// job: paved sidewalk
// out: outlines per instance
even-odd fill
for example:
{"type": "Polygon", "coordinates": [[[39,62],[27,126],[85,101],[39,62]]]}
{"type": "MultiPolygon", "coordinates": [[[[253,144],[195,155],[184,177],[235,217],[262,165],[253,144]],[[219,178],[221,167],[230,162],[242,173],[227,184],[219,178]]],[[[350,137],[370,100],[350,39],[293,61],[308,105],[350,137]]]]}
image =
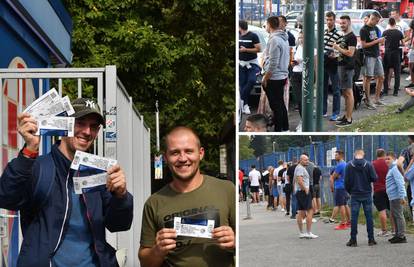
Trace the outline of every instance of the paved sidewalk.
{"type": "Polygon", "coordinates": [[[267,211],[264,203],[250,205],[251,209],[252,219],[244,220],[247,214],[245,201],[239,205],[239,267],[264,266],[330,266],[350,266],[354,267],[365,266],[390,266],[394,267],[405,266],[414,266],[414,237],[410,235],[406,244],[391,244],[386,240],[391,237],[376,237],[377,245],[369,248],[365,225],[359,225],[358,247],[345,247],[346,243],[349,239],[349,230],[336,231],[333,224],[327,224],[320,220],[312,225],[312,232],[320,237],[313,240],[299,239],[296,221],[284,216],[284,212],[276,211],[267,211]]]}

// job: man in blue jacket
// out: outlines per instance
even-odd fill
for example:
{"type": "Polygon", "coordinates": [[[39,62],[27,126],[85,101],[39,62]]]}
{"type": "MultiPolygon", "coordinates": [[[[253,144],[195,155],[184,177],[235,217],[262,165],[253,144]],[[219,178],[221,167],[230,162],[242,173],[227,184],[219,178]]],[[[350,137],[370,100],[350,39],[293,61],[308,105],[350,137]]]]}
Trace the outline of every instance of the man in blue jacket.
{"type": "Polygon", "coordinates": [[[17,263],[21,267],[68,266],[118,266],[115,255],[115,250],[105,241],[105,227],[112,232],[128,230],[131,226],[133,214],[133,204],[132,195],[127,192],[125,176],[119,165],[114,166],[108,170],[107,190],[90,192],[79,195],[74,194],[73,181],[73,171],[69,170],[76,150],[89,151],[100,129],[100,125],[104,125],[104,120],[99,107],[93,100],[80,98],[72,102],[75,113],[71,116],[75,117],[74,137],[64,137],[52,147],[51,152],[45,156],[38,157],[40,137],[35,135],[37,128],[36,122],[30,114],[24,113],[18,115],[18,131],[25,141],[25,145],[16,158],[8,164],[0,179],[0,208],[12,210],[20,210],[23,240],[17,263]],[[44,182],[52,161],[56,170],[51,181],[50,193],[46,194],[40,204],[37,196],[39,188],[38,182],[44,182]]]}
{"type": "Polygon", "coordinates": [[[360,207],[362,205],[365,217],[368,236],[368,245],[371,246],[377,244],[374,238],[373,220],[372,213],[372,183],[377,180],[377,175],[371,163],[364,159],[364,151],[360,149],[355,151],[353,160],[347,163],[345,170],[345,188],[351,196],[351,237],[346,246],[357,247],[357,235],[358,219],[360,207]]]}
{"type": "Polygon", "coordinates": [[[406,203],[405,199],[407,194],[406,195],[405,187],[404,178],[398,169],[395,158],[395,154],[392,152],[388,152],[385,160],[389,168],[389,170],[386,176],[386,190],[390,203],[390,207],[391,215],[394,220],[395,224],[395,234],[393,238],[389,239],[389,243],[407,243],[407,240],[404,234],[406,225],[405,220],[403,213],[403,207],[406,203]]]}

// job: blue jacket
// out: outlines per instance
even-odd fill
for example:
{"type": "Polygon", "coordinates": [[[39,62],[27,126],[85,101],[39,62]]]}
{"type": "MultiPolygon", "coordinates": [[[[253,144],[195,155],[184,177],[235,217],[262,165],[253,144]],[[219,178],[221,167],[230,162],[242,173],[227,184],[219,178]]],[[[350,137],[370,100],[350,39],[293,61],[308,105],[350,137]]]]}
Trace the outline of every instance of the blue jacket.
{"type": "MultiPolygon", "coordinates": [[[[12,210],[20,210],[23,241],[16,266],[27,267],[41,267],[52,266],[52,259],[58,246],[63,238],[69,222],[71,207],[71,197],[67,197],[69,190],[73,190],[73,185],[66,180],[69,169],[62,169],[62,154],[58,149],[57,144],[52,147],[52,155],[56,168],[55,182],[46,203],[38,211],[33,202],[33,193],[40,172],[39,161],[24,157],[21,153],[9,163],[0,178],[0,208],[12,210]],[[62,178],[62,173],[67,173],[62,178]],[[61,230],[63,236],[60,238],[61,230]]],[[[133,202],[132,195],[128,193],[124,198],[117,198],[106,190],[82,194],[89,216],[89,222],[94,241],[94,249],[101,267],[111,266],[118,266],[115,255],[115,250],[105,241],[105,228],[112,232],[125,231],[130,228],[133,216],[133,202]]]]}
{"type": "Polygon", "coordinates": [[[347,163],[345,170],[345,178],[344,182],[346,191],[348,191],[352,196],[361,197],[370,197],[372,192],[372,188],[371,184],[377,180],[377,176],[375,171],[373,167],[370,162],[369,162],[364,159],[354,159],[347,163]]]}
{"type": "Polygon", "coordinates": [[[404,199],[406,196],[406,192],[405,187],[404,178],[398,169],[395,162],[390,167],[388,172],[386,176],[386,190],[389,200],[404,199]]]}

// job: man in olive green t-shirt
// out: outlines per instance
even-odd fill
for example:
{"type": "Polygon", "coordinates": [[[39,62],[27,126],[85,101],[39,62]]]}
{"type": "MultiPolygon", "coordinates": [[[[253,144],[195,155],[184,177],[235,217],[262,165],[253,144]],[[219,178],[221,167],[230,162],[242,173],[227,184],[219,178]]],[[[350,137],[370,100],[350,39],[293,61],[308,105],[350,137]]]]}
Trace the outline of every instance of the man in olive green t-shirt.
{"type": "Polygon", "coordinates": [[[138,255],[142,266],[218,266],[229,267],[234,265],[235,233],[235,186],[230,182],[217,179],[200,173],[199,165],[204,155],[204,150],[201,146],[199,138],[194,131],[186,127],[177,127],[167,134],[165,138],[165,159],[173,177],[173,181],[153,195],[146,201],[143,212],[141,235],[141,245],[138,255]],[[207,238],[199,238],[177,235],[174,226],[174,217],[180,217],[193,222],[199,221],[214,220],[214,228],[211,239],[207,238]]]}

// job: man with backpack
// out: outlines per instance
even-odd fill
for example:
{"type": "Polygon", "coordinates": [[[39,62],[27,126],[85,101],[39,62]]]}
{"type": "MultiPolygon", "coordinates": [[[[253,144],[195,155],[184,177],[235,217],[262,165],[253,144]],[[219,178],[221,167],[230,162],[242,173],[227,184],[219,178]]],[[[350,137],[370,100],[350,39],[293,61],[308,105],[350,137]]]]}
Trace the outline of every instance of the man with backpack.
{"type": "Polygon", "coordinates": [[[90,192],[79,195],[74,193],[73,178],[74,172],[70,167],[76,151],[88,152],[100,130],[100,125],[105,125],[105,121],[97,104],[91,99],[78,98],[72,102],[75,120],[74,137],[64,137],[53,146],[50,153],[39,157],[39,149],[40,137],[35,135],[37,128],[37,121],[28,113],[18,114],[18,131],[24,140],[25,144],[18,156],[7,165],[0,179],[0,207],[11,210],[20,211],[23,237],[23,241],[17,262],[17,266],[118,266],[115,255],[115,250],[105,241],[105,228],[113,232],[129,230],[133,217],[133,202],[132,195],[127,192],[125,175],[120,166],[116,165],[107,170],[107,190],[90,192]]]}

